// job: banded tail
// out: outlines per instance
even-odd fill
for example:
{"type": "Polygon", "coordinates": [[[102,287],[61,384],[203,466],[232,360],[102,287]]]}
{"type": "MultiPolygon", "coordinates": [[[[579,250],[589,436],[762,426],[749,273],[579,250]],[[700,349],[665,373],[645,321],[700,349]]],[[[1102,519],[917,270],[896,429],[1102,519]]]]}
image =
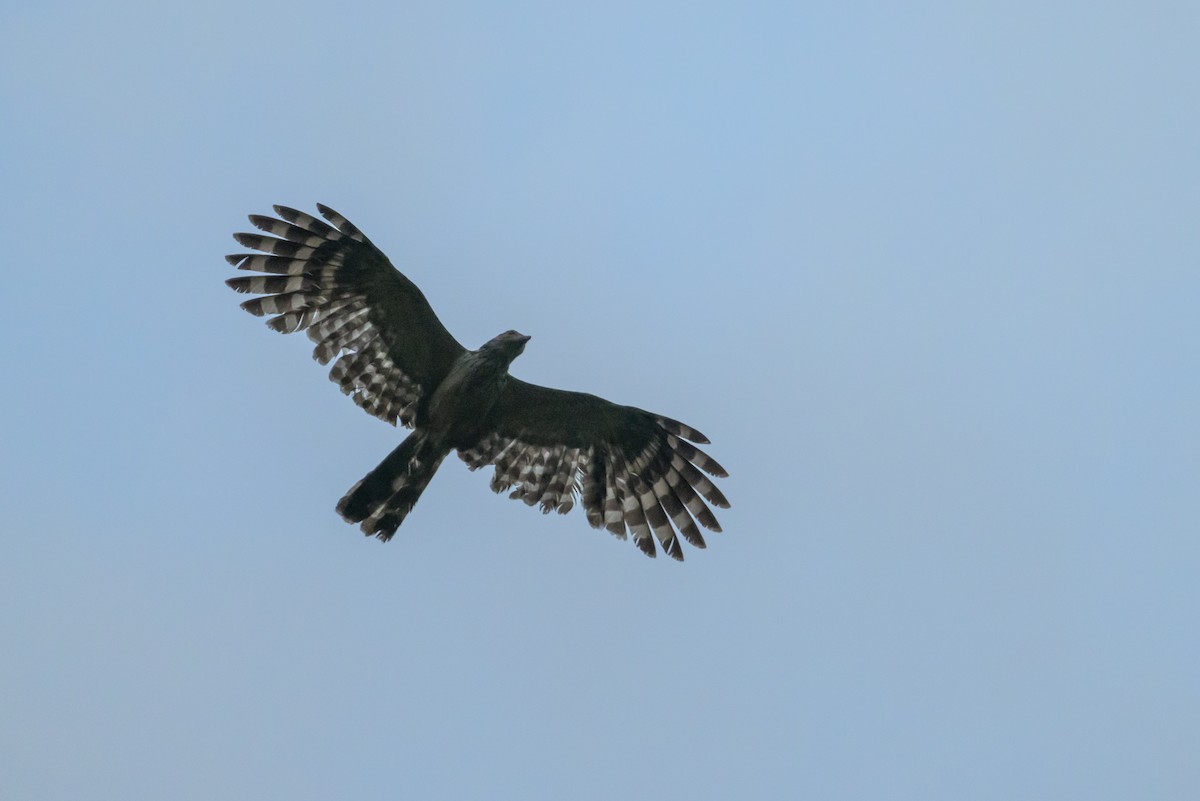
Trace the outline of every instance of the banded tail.
{"type": "Polygon", "coordinates": [[[384,541],[389,540],[414,506],[449,451],[430,443],[423,432],[413,432],[374,469],[352,487],[337,505],[337,511],[347,522],[360,523],[364,534],[373,535],[384,541]]]}

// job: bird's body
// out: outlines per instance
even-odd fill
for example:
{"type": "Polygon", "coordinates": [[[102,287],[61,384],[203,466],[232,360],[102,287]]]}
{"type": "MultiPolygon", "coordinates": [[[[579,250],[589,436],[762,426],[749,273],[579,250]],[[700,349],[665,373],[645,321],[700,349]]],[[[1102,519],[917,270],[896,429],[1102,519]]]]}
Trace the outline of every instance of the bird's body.
{"type": "Polygon", "coordinates": [[[508,368],[512,360],[520,354],[529,338],[514,331],[509,331],[491,340],[478,350],[465,353],[456,360],[447,375],[433,392],[430,399],[427,428],[433,437],[452,448],[472,448],[486,432],[488,420],[508,380],[508,368]]]}
{"type": "Polygon", "coordinates": [[[472,470],[491,463],[497,468],[491,487],[548,511],[568,512],[578,497],[590,523],[624,539],[627,528],[642,551],[653,557],[655,537],[672,558],[683,559],[675,529],[696,547],[705,547],[695,523],[719,532],[720,528],[705,502],[728,507],[723,494],[696,468],[721,476],[725,469],[689,442],[708,442],[698,431],[675,420],[585,394],[539,387],[510,377],[508,368],[530,338],[511,329],[472,351],[464,348],[446,331],[423,296],[354,225],[327,207],[317,206],[330,224],[293,209],[275,206],[282,220],[252,215],[253,224],[279,238],[235,233],[238,243],[265,253],[228,256],[230,264],[269,275],[228,279],[235,291],[266,294],[242,304],[251,314],[277,314],[267,324],[284,333],[304,329],[317,344],[313,357],[322,363],[336,360],[329,377],[369,413],[415,430],[339,501],[338,512],[369,534],[390,540],[449,452],[456,451],[472,470]]]}
{"type": "Polygon", "coordinates": [[[350,490],[339,503],[338,512],[349,521],[362,524],[369,533],[389,539],[412,508],[447,454],[453,449],[474,448],[488,431],[491,414],[507,381],[509,363],[520,353],[529,337],[510,331],[491,340],[478,350],[462,353],[430,396],[424,425],[415,431],[379,466],[350,490]]]}

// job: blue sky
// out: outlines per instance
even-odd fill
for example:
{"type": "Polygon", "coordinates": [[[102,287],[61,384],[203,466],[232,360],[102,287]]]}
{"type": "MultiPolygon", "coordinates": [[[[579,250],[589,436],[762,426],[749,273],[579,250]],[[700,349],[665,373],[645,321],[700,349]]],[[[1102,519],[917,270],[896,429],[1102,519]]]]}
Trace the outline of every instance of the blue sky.
{"type": "Polygon", "coordinates": [[[5,532],[0,583],[0,797],[19,799],[633,798],[1008,799],[1193,798],[1200,781],[1200,491],[1200,359],[1198,7],[1190,3],[811,3],[205,4],[49,3],[9,8],[0,29],[0,216],[10,277],[0,329],[9,345],[0,486],[5,532]],[[694,423],[729,472],[724,532],[680,566],[589,528],[581,513],[546,517],[487,491],[488,477],[449,460],[390,545],[364,539],[334,514],[336,499],[394,446],[401,433],[362,413],[326,380],[305,338],[278,336],[238,309],[223,259],[248,214],[321,201],[349,216],[424,290],[450,331],[471,347],[512,326],[534,337],[512,372],[527,380],[588,391],[694,423]]]}

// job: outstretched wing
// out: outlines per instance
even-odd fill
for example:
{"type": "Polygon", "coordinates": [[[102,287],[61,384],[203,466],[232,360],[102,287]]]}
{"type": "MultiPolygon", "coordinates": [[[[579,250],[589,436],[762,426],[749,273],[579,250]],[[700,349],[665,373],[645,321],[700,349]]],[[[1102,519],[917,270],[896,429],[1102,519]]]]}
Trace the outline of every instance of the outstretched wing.
{"type": "Polygon", "coordinates": [[[234,233],[235,241],[262,254],[236,254],[225,257],[233,266],[267,275],[230,278],[226,283],[238,292],[266,295],[243,302],[242,307],[256,316],[275,315],[266,324],[282,334],[304,329],[316,344],[313,357],[323,365],[337,359],[328,376],[365,411],[394,425],[397,420],[407,426],[414,425],[418,412],[464,349],[444,327],[417,286],[393,267],[388,258],[347,219],[320,203],[317,208],[329,224],[297,210],[278,205],[273,208],[281,219],[251,214],[251,224],[273,236],[248,233],[234,233]]]}
{"type": "Polygon", "coordinates": [[[475,447],[458,453],[472,470],[492,463],[497,467],[490,487],[498,493],[513,488],[510,497],[523,499],[527,505],[540,504],[543,512],[568,513],[578,496],[593,527],[603,527],[624,540],[629,532],[641,551],[655,557],[655,536],[671,558],[684,559],[675,531],[695,547],[706,547],[696,523],[715,532],[722,529],[705,501],[722,508],[730,506],[722,493],[700,470],[722,477],[728,475],[722,466],[691,443],[708,443],[708,439],[691,427],[674,420],[631,407],[617,405],[596,396],[547,388],[509,378],[494,411],[491,431],[475,447]]]}

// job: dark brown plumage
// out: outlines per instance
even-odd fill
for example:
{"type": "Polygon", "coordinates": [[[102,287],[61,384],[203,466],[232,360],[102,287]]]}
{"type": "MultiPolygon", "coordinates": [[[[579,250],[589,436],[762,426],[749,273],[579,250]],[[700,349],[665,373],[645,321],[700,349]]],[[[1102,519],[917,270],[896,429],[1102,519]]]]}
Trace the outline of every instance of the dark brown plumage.
{"type": "Polygon", "coordinates": [[[236,233],[237,242],[260,253],[227,256],[235,267],[264,274],[228,279],[233,290],[264,295],[241,304],[252,315],[274,315],[267,324],[283,334],[303,329],[316,344],[313,357],[323,364],[334,362],[329,377],[364,410],[388,422],[412,427],[415,431],[340,500],[337,512],[368,534],[390,540],[449,452],[456,451],[472,470],[495,464],[492,490],[565,515],[579,499],[593,528],[602,526],[623,540],[629,532],[644,554],[655,556],[655,538],[672,558],[683,559],[676,531],[694,547],[706,547],[698,526],[721,531],[709,505],[729,507],[724,495],[701,471],[723,478],[727,471],[692,443],[709,443],[700,432],[678,421],[587,394],[540,387],[509,376],[508,368],[530,338],[514,331],[504,332],[473,352],[461,346],[440,322],[422,293],[352,224],[327,206],[317,205],[326,222],[288,207],[275,206],[280,219],[252,214],[250,222],[269,235],[236,233]]]}

